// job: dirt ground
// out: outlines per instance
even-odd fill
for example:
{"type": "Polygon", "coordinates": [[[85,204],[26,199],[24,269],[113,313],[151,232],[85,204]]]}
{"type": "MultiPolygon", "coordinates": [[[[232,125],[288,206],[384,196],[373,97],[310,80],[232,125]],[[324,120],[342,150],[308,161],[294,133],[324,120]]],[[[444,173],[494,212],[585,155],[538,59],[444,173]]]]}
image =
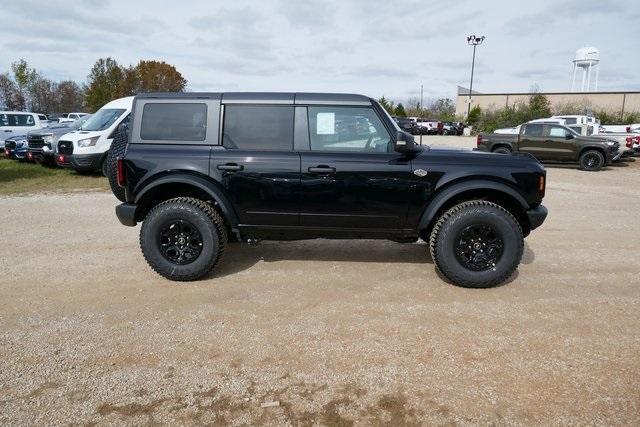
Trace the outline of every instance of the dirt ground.
{"type": "MultiPolygon", "coordinates": [[[[233,244],[213,278],[189,284],[169,282],[155,275],[145,263],[138,247],[138,229],[121,226],[114,215],[115,197],[105,193],[0,198],[0,217],[4,219],[0,248],[0,425],[163,423],[186,424],[414,424],[640,424],[640,162],[628,161],[595,174],[580,171],[571,166],[549,166],[546,204],[551,214],[545,224],[528,237],[522,266],[507,285],[485,290],[462,289],[444,282],[435,272],[425,244],[399,244],[383,241],[340,241],[264,242],[255,247],[233,244]]],[[[470,138],[424,138],[437,145],[472,145],[470,138]]]]}

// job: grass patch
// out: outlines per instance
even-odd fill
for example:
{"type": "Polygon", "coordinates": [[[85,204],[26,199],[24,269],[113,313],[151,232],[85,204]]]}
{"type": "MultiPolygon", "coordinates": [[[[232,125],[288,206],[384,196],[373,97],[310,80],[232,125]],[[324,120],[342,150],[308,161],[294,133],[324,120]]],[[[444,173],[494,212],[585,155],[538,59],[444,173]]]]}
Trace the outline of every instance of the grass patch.
{"type": "Polygon", "coordinates": [[[0,156],[0,195],[14,195],[50,192],[67,192],[81,190],[93,190],[103,191],[109,189],[108,180],[100,174],[80,174],[70,169],[66,169],[53,166],[43,166],[38,164],[8,159],[0,156]]]}

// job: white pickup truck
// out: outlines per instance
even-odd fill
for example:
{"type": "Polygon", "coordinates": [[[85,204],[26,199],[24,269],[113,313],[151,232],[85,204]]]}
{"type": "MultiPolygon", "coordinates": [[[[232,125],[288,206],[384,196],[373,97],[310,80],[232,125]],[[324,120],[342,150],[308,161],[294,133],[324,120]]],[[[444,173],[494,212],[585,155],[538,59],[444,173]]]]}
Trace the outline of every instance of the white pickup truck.
{"type": "Polygon", "coordinates": [[[78,119],[88,115],[88,113],[78,112],[73,112],[71,113],[65,113],[60,116],[58,120],[59,123],[69,123],[73,122],[78,119]]]}
{"type": "Polygon", "coordinates": [[[43,128],[47,126],[49,122],[44,114],[33,113],[14,111],[0,111],[0,141],[4,141],[10,137],[24,135],[31,130],[43,128]]]}

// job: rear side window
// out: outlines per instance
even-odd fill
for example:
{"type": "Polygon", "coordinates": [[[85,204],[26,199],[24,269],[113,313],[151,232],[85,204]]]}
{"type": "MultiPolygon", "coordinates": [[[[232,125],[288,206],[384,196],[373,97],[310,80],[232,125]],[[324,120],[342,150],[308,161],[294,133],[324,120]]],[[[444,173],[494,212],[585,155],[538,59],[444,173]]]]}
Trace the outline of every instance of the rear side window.
{"type": "Polygon", "coordinates": [[[539,124],[527,124],[525,128],[524,134],[530,136],[542,136],[543,130],[543,125],[539,124]]]}
{"type": "Polygon", "coordinates": [[[294,108],[287,106],[261,106],[227,105],[224,109],[223,140],[223,146],[228,149],[288,151],[292,150],[293,144],[294,116],[294,108]]]}
{"type": "Polygon", "coordinates": [[[577,118],[565,118],[565,123],[568,125],[577,124],[577,118]]]}
{"type": "Polygon", "coordinates": [[[148,103],[144,105],[141,123],[140,137],[144,140],[177,141],[204,141],[206,136],[207,105],[203,103],[148,103]]]}
{"type": "Polygon", "coordinates": [[[34,126],[35,122],[33,116],[26,114],[2,114],[0,117],[0,126],[34,126]]]}

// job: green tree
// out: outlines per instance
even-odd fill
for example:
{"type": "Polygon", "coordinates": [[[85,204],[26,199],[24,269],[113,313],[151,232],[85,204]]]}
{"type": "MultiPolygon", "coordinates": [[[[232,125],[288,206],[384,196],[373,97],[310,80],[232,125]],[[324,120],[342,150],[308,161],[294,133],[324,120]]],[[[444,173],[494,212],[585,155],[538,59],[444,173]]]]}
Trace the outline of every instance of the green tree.
{"type": "Polygon", "coordinates": [[[125,73],[122,67],[113,59],[109,57],[98,59],[92,68],[88,76],[85,94],[85,103],[86,107],[89,112],[94,112],[110,101],[120,96],[121,86],[124,79],[125,73]]]}
{"type": "Polygon", "coordinates": [[[395,114],[394,113],[394,102],[386,99],[383,95],[378,101],[383,108],[391,115],[395,114]]]}
{"type": "Polygon", "coordinates": [[[26,60],[22,59],[16,61],[11,64],[11,68],[13,73],[13,77],[17,90],[16,101],[21,110],[27,109],[29,101],[27,97],[30,88],[33,83],[37,79],[38,75],[35,69],[30,68],[26,60]]]}
{"type": "Polygon", "coordinates": [[[473,125],[473,126],[477,126],[482,118],[482,109],[477,105],[473,107],[472,107],[467,118],[467,123],[473,125]]]}
{"type": "Polygon", "coordinates": [[[552,115],[551,109],[551,105],[549,100],[544,94],[536,93],[530,97],[529,102],[529,112],[530,120],[541,118],[545,118],[552,115]]]}
{"type": "Polygon", "coordinates": [[[406,115],[407,115],[404,107],[402,103],[398,103],[394,110],[394,115],[398,117],[406,117],[406,115]]]}

